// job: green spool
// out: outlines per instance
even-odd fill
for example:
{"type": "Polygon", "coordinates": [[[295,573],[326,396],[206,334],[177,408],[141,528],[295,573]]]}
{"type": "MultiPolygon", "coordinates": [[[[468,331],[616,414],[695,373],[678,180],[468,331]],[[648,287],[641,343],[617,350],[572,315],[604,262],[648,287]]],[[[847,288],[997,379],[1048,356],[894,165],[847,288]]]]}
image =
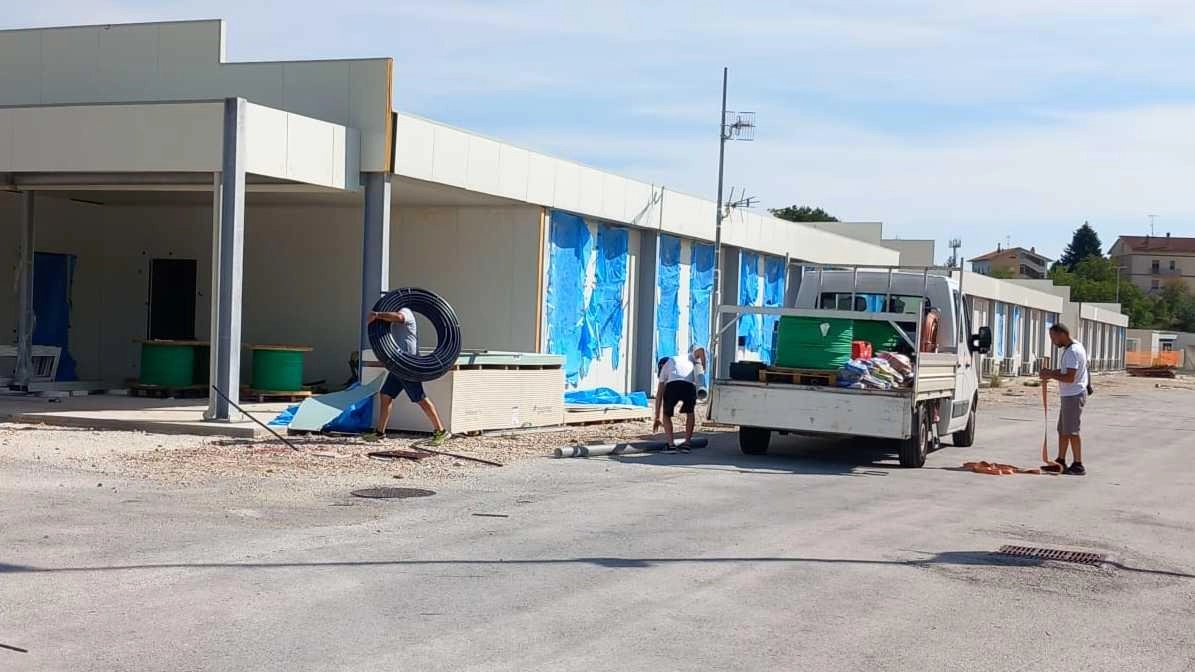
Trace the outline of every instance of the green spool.
{"type": "Polygon", "coordinates": [[[253,389],[266,391],[293,392],[301,391],[303,374],[303,351],[294,350],[253,349],[252,373],[253,389]]]}
{"type": "Polygon", "coordinates": [[[144,385],[152,385],[176,388],[192,386],[194,382],[195,355],[193,346],[181,344],[144,342],[141,349],[140,374],[139,382],[144,385]]]}
{"type": "Polygon", "coordinates": [[[836,370],[849,361],[851,354],[851,344],[855,337],[853,320],[845,319],[784,316],[779,321],[776,343],[776,365],[785,368],[820,370],[836,370]]]}
{"type": "Polygon", "coordinates": [[[855,322],[854,329],[854,339],[860,341],[865,341],[871,344],[874,352],[889,351],[895,350],[903,340],[902,336],[898,333],[890,323],[886,322],[860,320],[855,322]]]}

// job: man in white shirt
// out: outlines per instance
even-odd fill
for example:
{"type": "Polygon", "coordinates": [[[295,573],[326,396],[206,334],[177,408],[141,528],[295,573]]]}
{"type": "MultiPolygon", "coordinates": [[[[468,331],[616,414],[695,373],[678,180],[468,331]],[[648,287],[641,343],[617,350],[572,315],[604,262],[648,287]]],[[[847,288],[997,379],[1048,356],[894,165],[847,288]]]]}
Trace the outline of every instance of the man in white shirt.
{"type": "Polygon", "coordinates": [[[699,363],[703,370],[706,365],[706,354],[704,348],[698,346],[691,349],[689,355],[680,355],[661,359],[659,363],[653,431],[657,431],[662,423],[666,432],[667,442],[667,449],[671,450],[674,444],[674,429],[672,419],[677,403],[681,404],[681,412],[686,415],[685,438],[680,447],[681,452],[688,452],[695,425],[695,406],[698,392],[695,365],[699,363]]]}
{"type": "Polygon", "coordinates": [[[1080,436],[1081,416],[1090,390],[1087,363],[1087,354],[1083,345],[1071,338],[1068,328],[1062,324],[1055,324],[1050,327],[1049,333],[1052,343],[1063,350],[1060,369],[1043,369],[1039,375],[1043,381],[1052,379],[1059,381],[1059,392],[1061,399],[1061,406],[1057,429],[1059,434],[1059,455],[1056,461],[1068,475],[1085,475],[1085,468],[1082,462],[1082,444],[1080,436]],[[1066,461],[1068,444],[1073,454],[1073,463],[1067,468],[1066,461]]]}

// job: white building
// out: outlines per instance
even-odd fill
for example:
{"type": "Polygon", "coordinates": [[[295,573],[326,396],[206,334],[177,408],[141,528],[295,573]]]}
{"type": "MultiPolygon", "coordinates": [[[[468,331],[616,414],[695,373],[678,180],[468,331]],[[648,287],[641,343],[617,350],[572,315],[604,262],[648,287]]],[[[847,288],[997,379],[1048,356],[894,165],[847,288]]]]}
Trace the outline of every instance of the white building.
{"type": "MultiPolygon", "coordinates": [[[[241,381],[242,342],[311,345],[306,378],[338,382],[348,376],[347,360],[364,345],[363,314],[385,288],[413,285],[435,290],[452,303],[461,318],[466,348],[567,354],[570,383],[581,388],[646,389],[658,356],[708,338],[714,206],[710,201],[527,150],[392,110],[393,59],[227,63],[223,21],[198,21],[0,31],[0,249],[8,249],[19,280],[14,291],[0,290],[0,329],[17,343],[16,385],[29,377],[32,345],[60,343],[72,355],[77,377],[118,384],[139,377],[139,338],[211,339],[211,380],[235,397],[241,381]]],[[[723,277],[740,279],[727,301],[782,302],[788,275],[785,259],[838,264],[896,264],[899,252],[753,212],[736,211],[724,224],[723,277]]],[[[228,404],[213,399],[208,414],[229,418],[228,404]]]]}

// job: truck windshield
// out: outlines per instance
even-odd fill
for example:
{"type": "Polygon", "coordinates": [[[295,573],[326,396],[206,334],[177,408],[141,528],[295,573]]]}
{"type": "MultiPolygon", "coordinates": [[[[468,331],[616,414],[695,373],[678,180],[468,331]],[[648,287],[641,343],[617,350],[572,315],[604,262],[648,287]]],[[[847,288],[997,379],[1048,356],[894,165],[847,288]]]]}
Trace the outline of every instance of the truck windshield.
{"type": "Polygon", "coordinates": [[[889,312],[902,314],[917,315],[921,313],[922,297],[907,295],[891,295],[885,307],[885,295],[880,293],[854,293],[854,304],[852,308],[852,294],[848,292],[824,292],[821,296],[819,308],[837,310],[852,310],[860,312],[889,312]]]}

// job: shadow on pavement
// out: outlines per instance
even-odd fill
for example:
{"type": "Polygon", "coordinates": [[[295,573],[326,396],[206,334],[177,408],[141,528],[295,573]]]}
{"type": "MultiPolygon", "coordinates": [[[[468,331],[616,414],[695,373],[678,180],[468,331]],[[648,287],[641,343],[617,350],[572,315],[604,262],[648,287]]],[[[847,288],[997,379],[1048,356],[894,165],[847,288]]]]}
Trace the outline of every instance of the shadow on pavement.
{"type": "Polygon", "coordinates": [[[734,434],[711,435],[709,446],[689,453],[653,453],[628,456],[613,456],[611,460],[632,464],[717,470],[757,474],[796,474],[858,477],[873,476],[887,476],[889,471],[899,468],[895,447],[882,440],[833,439],[774,434],[766,455],[748,455],[741,452],[734,434]]]}
{"type": "MultiPolygon", "coordinates": [[[[767,564],[848,565],[914,567],[941,565],[1031,568],[1055,563],[1038,559],[1014,557],[979,551],[953,551],[938,553],[927,553],[925,558],[902,560],[800,557],[682,557],[644,558],[611,556],[529,559],[475,559],[426,560],[412,559],[308,562],[248,563],[171,563],[128,565],[66,567],[40,567],[0,563],[0,574],[41,574],[118,572],[185,569],[204,570],[232,569],[243,570],[357,568],[458,566],[514,566],[589,565],[606,568],[639,569],[678,564],[767,564]]],[[[1195,575],[1176,571],[1139,568],[1108,560],[1104,566],[1130,572],[1195,580],[1195,575]]]]}

